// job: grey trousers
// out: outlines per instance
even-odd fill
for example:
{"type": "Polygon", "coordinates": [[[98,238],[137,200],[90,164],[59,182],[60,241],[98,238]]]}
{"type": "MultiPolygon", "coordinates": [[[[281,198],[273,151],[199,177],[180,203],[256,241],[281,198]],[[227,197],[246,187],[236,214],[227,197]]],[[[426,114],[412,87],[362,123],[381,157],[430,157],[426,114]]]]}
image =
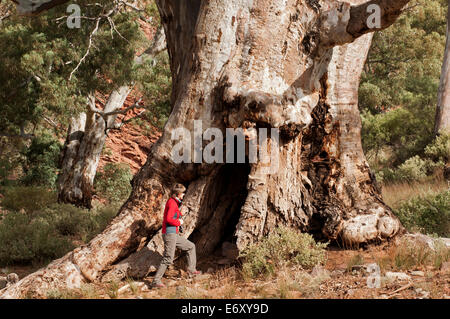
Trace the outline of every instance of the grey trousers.
{"type": "Polygon", "coordinates": [[[195,244],[183,237],[177,234],[173,233],[174,234],[163,234],[164,246],[164,252],[162,260],[153,281],[154,284],[159,284],[168,266],[172,264],[174,258],[176,247],[183,251],[187,251],[188,271],[196,271],[196,253],[195,244]]]}

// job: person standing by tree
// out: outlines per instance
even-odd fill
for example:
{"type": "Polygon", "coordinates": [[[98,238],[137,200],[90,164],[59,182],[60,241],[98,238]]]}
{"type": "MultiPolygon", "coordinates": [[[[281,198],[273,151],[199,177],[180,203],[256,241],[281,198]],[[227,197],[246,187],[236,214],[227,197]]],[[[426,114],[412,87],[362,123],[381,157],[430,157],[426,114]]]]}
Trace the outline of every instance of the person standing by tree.
{"type": "Polygon", "coordinates": [[[159,288],[165,287],[161,280],[168,266],[172,264],[174,257],[176,248],[187,251],[188,267],[188,273],[191,275],[197,275],[202,272],[196,270],[196,253],[195,244],[183,237],[179,235],[179,227],[183,224],[182,215],[179,209],[185,194],[186,189],[182,184],[177,184],[172,188],[171,197],[167,202],[165,206],[162,229],[164,244],[164,254],[153,281],[152,286],[159,288]]]}

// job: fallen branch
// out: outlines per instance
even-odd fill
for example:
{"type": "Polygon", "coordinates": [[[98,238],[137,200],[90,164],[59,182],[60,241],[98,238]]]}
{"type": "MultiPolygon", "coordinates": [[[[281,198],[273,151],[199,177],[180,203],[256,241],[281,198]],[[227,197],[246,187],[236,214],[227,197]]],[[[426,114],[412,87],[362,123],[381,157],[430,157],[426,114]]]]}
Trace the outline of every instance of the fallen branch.
{"type": "Polygon", "coordinates": [[[413,283],[410,283],[398,289],[393,292],[388,294],[390,296],[397,294],[397,293],[407,289],[411,287],[412,287],[413,283]]]}

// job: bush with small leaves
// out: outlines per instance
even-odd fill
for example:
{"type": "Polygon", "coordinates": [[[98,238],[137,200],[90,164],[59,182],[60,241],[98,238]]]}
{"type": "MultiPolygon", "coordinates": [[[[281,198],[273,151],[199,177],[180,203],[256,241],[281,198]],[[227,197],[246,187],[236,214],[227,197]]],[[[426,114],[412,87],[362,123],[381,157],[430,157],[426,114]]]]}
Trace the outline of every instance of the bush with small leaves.
{"type": "Polygon", "coordinates": [[[406,228],[411,231],[418,231],[429,234],[436,234],[443,237],[450,237],[450,191],[446,191],[438,194],[433,194],[422,197],[414,198],[402,204],[399,208],[394,210],[395,213],[406,228]]]}
{"type": "Polygon", "coordinates": [[[260,275],[272,275],[281,267],[288,264],[297,265],[307,268],[310,268],[325,261],[327,243],[316,243],[310,234],[302,233],[287,227],[281,226],[259,242],[249,246],[240,255],[243,259],[242,271],[244,278],[254,278],[260,275]]]}
{"type": "Polygon", "coordinates": [[[12,211],[19,211],[23,209],[27,212],[30,213],[41,210],[49,206],[57,201],[57,197],[56,193],[52,190],[50,190],[46,187],[33,187],[20,186],[16,187],[7,187],[3,188],[4,199],[1,202],[2,207],[12,211]]]}
{"type": "Polygon", "coordinates": [[[131,186],[130,182],[132,178],[131,170],[128,165],[124,164],[108,163],[103,169],[103,171],[97,172],[94,182],[94,186],[98,194],[107,198],[109,202],[114,203],[120,203],[124,201],[129,195],[131,191],[131,186]]]}

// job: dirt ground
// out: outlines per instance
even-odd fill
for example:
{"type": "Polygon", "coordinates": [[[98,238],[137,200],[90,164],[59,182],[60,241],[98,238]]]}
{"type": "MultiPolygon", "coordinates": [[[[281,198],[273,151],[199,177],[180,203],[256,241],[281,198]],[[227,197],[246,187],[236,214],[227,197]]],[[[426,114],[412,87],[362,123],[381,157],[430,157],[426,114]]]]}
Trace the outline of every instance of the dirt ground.
{"type": "MultiPolygon", "coordinates": [[[[329,246],[325,265],[306,270],[296,267],[285,267],[279,270],[275,276],[246,280],[241,276],[238,263],[226,264],[217,255],[199,261],[198,269],[202,270],[203,274],[190,279],[183,270],[182,260],[169,268],[163,280],[167,287],[156,289],[151,287],[153,273],[142,280],[129,279],[119,282],[85,284],[78,291],[59,291],[49,293],[49,298],[69,298],[108,299],[112,298],[129,299],[158,299],[185,298],[250,299],[254,298],[263,299],[267,298],[316,299],[450,299],[450,265],[448,261],[441,264],[439,268],[435,266],[415,265],[407,269],[394,268],[392,262],[396,258],[393,243],[356,250],[342,249],[329,246]],[[380,274],[378,283],[376,275],[369,273],[367,268],[370,263],[379,265],[380,274]],[[388,271],[402,274],[405,278],[391,278],[386,275],[388,271]]],[[[0,275],[15,272],[21,278],[34,271],[37,267],[10,267],[6,269],[0,269],[0,275]]]]}

